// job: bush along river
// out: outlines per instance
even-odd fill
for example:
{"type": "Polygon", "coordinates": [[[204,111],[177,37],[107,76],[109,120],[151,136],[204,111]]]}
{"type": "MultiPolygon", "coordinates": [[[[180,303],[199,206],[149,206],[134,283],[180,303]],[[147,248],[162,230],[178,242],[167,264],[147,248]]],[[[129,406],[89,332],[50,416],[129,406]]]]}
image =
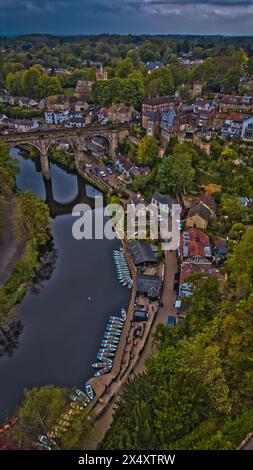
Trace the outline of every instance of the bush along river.
{"type": "Polygon", "coordinates": [[[42,256],[42,271],[35,283],[29,288],[22,302],[17,307],[18,317],[22,325],[20,336],[11,354],[0,357],[0,374],[1,378],[0,401],[0,423],[13,414],[22,401],[23,390],[50,384],[67,388],[80,387],[94,374],[91,364],[95,361],[101,339],[110,316],[119,314],[122,307],[127,308],[130,300],[130,291],[120,286],[117,280],[112,252],[120,247],[119,240],[75,240],[72,235],[72,226],[74,219],[71,214],[74,204],[84,202],[94,208],[95,197],[101,193],[87,183],[78,175],[68,173],[54,164],[51,164],[51,182],[45,182],[35,162],[22,156],[16,148],[11,151],[12,156],[19,160],[20,172],[17,178],[17,185],[20,190],[29,189],[48,203],[52,218],[51,229],[53,237],[52,249],[42,256]]]}

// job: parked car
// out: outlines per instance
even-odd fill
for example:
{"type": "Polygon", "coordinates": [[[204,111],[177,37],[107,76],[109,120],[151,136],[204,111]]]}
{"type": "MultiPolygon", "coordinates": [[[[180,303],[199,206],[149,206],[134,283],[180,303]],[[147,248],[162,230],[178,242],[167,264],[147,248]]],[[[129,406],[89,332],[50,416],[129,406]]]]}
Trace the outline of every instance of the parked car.
{"type": "Polygon", "coordinates": [[[86,168],[92,168],[92,165],[87,163],[86,162],[86,166],[85,164],[86,168]]]}
{"type": "Polygon", "coordinates": [[[176,324],[176,317],[172,315],[169,315],[168,318],[167,325],[168,323],[169,327],[174,327],[176,324]]]}
{"type": "Polygon", "coordinates": [[[106,177],[106,173],[105,172],[101,170],[100,173],[101,177],[104,177],[102,178],[106,177]]]}
{"type": "Polygon", "coordinates": [[[107,173],[111,175],[112,173],[113,175],[113,172],[111,168],[109,167],[107,167],[107,173]]]}

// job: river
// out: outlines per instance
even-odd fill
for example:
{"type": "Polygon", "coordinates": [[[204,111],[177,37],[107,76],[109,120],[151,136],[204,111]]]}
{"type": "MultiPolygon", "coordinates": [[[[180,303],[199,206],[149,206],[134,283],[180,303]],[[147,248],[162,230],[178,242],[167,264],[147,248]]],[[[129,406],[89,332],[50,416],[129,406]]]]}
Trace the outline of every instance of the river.
{"type": "Polygon", "coordinates": [[[82,201],[94,205],[94,197],[98,194],[97,190],[75,175],[67,173],[55,164],[51,164],[52,183],[45,183],[34,162],[21,156],[17,149],[12,149],[12,156],[19,159],[20,173],[17,177],[17,185],[21,190],[30,189],[49,203],[52,219],[51,227],[54,245],[57,253],[56,263],[50,278],[42,283],[38,289],[29,289],[22,302],[17,308],[24,327],[17,346],[11,357],[5,356],[0,358],[1,387],[0,392],[0,422],[11,415],[22,400],[24,390],[49,384],[64,387],[82,387],[87,379],[93,375],[91,364],[95,361],[101,339],[109,316],[118,314],[121,308],[128,306],[131,292],[118,284],[111,251],[120,247],[119,240],[88,240],[76,241],[72,236],[73,218],[70,211],[75,202],[82,201]]]}

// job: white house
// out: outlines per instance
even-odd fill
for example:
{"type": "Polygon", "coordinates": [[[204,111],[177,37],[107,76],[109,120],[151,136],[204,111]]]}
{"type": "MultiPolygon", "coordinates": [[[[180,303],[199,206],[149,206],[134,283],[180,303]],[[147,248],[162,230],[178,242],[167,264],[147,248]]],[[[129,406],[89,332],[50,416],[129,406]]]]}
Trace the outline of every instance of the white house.
{"type": "Polygon", "coordinates": [[[45,119],[46,123],[50,125],[57,124],[61,124],[65,122],[69,119],[69,110],[59,111],[61,110],[57,110],[55,111],[46,111],[45,114],[45,119]]]}
{"type": "Polygon", "coordinates": [[[243,140],[252,141],[253,141],[253,117],[249,117],[249,118],[244,120],[242,126],[242,134],[241,136],[243,140]]]}

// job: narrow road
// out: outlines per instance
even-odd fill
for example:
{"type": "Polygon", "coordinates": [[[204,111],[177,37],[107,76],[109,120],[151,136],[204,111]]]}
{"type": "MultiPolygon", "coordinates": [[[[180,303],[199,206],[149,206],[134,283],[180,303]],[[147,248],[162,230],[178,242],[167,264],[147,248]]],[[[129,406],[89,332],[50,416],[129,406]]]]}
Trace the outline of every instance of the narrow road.
{"type": "MultiPolygon", "coordinates": [[[[168,314],[174,314],[175,312],[174,303],[175,305],[176,295],[174,289],[174,278],[177,271],[177,261],[176,252],[165,251],[165,270],[163,288],[160,307],[156,316],[152,330],[154,332],[158,324],[166,324],[168,319],[168,314]]],[[[145,365],[146,359],[154,354],[155,350],[153,343],[152,334],[149,337],[142,355],[134,371],[134,374],[143,373],[146,369],[145,365]]]]}

